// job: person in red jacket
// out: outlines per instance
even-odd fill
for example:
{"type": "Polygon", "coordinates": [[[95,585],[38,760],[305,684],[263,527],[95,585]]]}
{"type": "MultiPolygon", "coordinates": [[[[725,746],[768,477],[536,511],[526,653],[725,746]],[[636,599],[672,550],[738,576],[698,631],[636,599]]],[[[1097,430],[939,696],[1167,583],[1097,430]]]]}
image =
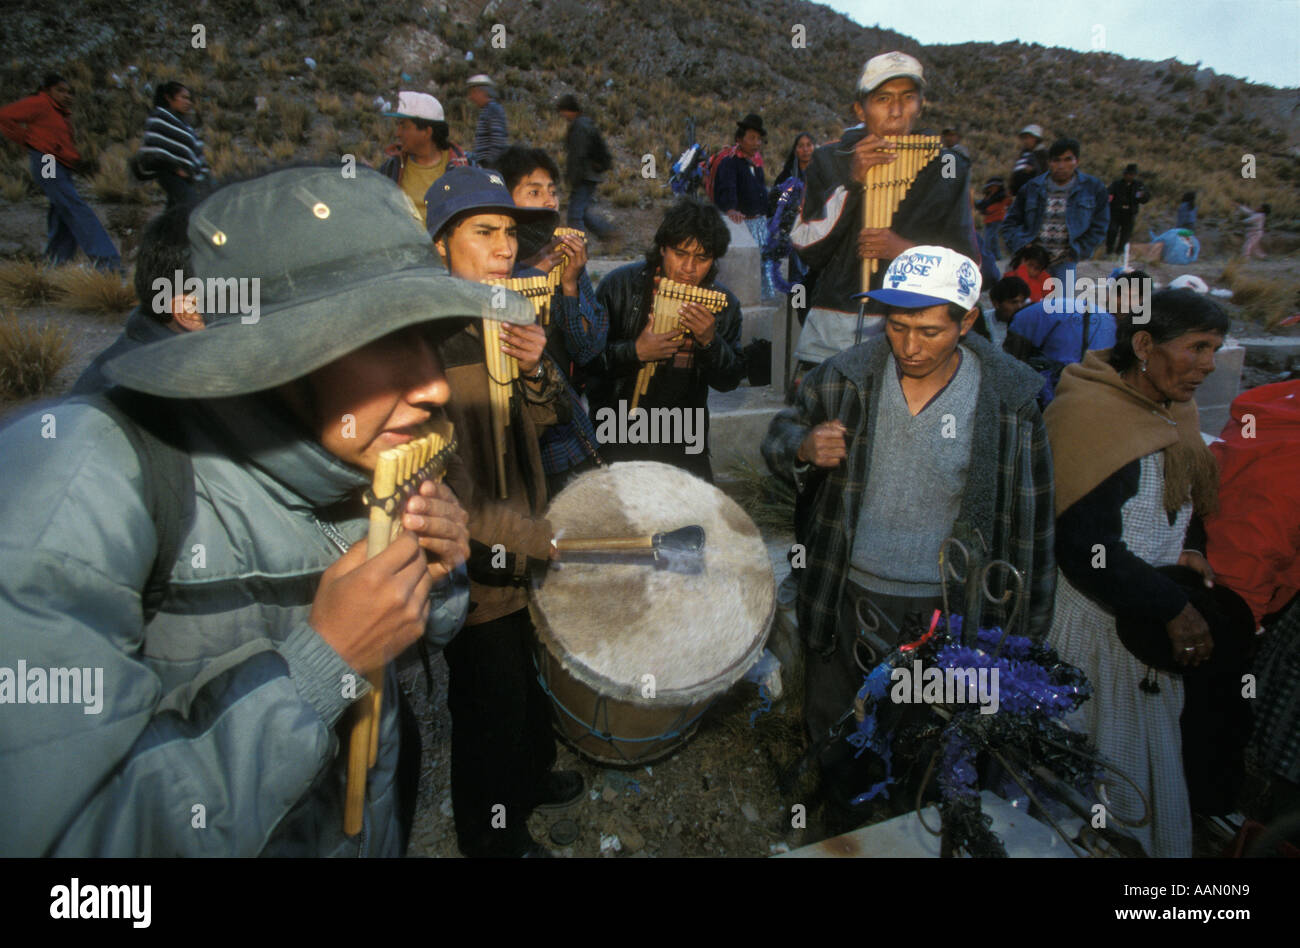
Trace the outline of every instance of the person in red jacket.
{"type": "Polygon", "coordinates": [[[1300,464],[1300,380],[1264,385],[1242,393],[1233,401],[1230,419],[1221,434],[1222,441],[1211,446],[1220,467],[1219,512],[1206,519],[1207,555],[1217,583],[1222,583],[1246,600],[1263,631],[1250,671],[1255,675],[1253,755],[1257,765],[1270,774],[1274,815],[1300,812],[1300,690],[1295,686],[1300,673],[1300,479],[1294,475],[1300,464]]]}
{"type": "Polygon", "coordinates": [[[72,260],[79,246],[99,269],[121,270],[120,254],[94,212],[79,195],[72,180],[72,173],[80,162],[80,156],[74,145],[69,117],[73,94],[70,84],[58,74],[48,74],[36,94],[0,108],[0,134],[28,149],[31,174],[50,202],[46,256],[51,264],[57,265],[72,260]]]}
{"type": "Polygon", "coordinates": [[[1210,539],[1209,558],[1218,578],[1248,602],[1258,622],[1286,606],[1300,591],[1300,479],[1293,476],[1300,465],[1300,380],[1264,385],[1241,393],[1232,404],[1231,417],[1220,435],[1222,440],[1211,445],[1221,470],[1220,511],[1205,522],[1210,539]]]}

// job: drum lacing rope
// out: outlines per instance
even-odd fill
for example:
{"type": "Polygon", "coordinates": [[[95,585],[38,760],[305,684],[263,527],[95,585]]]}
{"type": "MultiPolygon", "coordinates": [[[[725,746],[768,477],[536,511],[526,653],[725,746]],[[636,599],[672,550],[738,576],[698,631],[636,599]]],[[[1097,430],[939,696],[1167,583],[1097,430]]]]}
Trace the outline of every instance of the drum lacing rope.
{"type": "MultiPolygon", "coordinates": [[[[533,662],[537,675],[537,681],[542,690],[558,709],[587,731],[590,736],[613,744],[622,756],[622,751],[617,745],[621,743],[632,743],[641,744],[672,740],[680,737],[692,727],[708,709],[712,702],[693,717],[682,723],[688,708],[684,708],[670,730],[655,736],[641,738],[623,737],[618,736],[609,731],[597,730],[594,720],[590,723],[573,712],[550,690],[534,656],[533,662]]],[[[625,757],[624,759],[634,763],[639,762],[625,757]]]]}

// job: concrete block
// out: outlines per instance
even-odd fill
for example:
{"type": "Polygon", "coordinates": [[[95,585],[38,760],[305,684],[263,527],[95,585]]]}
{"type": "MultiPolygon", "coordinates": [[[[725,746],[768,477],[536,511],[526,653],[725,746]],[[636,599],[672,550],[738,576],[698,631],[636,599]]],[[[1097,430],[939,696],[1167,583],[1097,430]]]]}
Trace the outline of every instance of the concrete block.
{"type": "Polygon", "coordinates": [[[741,343],[742,347],[747,345],[755,339],[773,339],[773,327],[776,317],[777,307],[772,305],[757,305],[743,308],[742,312],[741,343]]]}
{"type": "Polygon", "coordinates": [[[717,279],[739,299],[742,308],[761,304],[761,252],[746,226],[742,224],[737,224],[724,216],[724,220],[730,232],[731,239],[728,251],[718,263],[719,270],[717,279]]]}
{"type": "Polygon", "coordinates": [[[1234,344],[1220,349],[1215,358],[1216,370],[1199,386],[1195,399],[1200,416],[1201,432],[1216,435],[1220,432],[1230,416],[1231,402],[1239,395],[1242,370],[1247,353],[1246,347],[1234,344]]]}
{"type": "Polygon", "coordinates": [[[715,475],[720,475],[727,466],[739,462],[746,462],[762,472],[766,467],[761,455],[761,443],[767,432],[771,419],[785,406],[781,396],[773,392],[771,386],[739,388],[730,392],[710,391],[708,403],[710,421],[709,448],[715,475]]]}

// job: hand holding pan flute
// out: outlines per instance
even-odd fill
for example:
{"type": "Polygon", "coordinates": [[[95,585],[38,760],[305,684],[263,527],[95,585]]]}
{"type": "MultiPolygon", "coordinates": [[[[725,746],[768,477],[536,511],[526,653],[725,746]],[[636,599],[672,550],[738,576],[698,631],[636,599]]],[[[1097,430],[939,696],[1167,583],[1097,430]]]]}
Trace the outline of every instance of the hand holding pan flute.
{"type": "Polygon", "coordinates": [[[450,488],[442,481],[424,480],[418,492],[407,500],[401,526],[413,535],[427,554],[429,575],[437,582],[441,580],[467,559],[469,552],[468,514],[459,504],[450,488]]]}
{"type": "Polygon", "coordinates": [[[545,329],[538,324],[516,325],[501,322],[500,327],[503,352],[513,357],[518,361],[521,374],[527,376],[535,373],[542,357],[546,342],[545,329]]]}

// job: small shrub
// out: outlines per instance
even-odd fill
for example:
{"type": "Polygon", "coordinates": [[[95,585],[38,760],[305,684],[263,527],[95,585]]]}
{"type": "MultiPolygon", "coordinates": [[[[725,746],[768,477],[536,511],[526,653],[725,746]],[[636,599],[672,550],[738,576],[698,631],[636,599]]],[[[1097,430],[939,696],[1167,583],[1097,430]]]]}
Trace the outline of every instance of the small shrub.
{"type": "Polygon", "coordinates": [[[0,318],[0,399],[22,399],[38,396],[46,391],[69,360],[71,354],[66,331],[50,324],[39,326],[20,323],[12,311],[0,318]]]}
{"type": "Polygon", "coordinates": [[[1241,260],[1235,260],[1227,265],[1220,278],[1221,282],[1232,290],[1232,303],[1241,307],[1243,317],[1260,322],[1265,328],[1271,328],[1283,319],[1300,309],[1300,293],[1290,279],[1245,273],[1241,260]]]}
{"type": "Polygon", "coordinates": [[[331,117],[336,117],[340,115],[345,107],[339,95],[332,94],[318,94],[315,98],[317,110],[323,115],[331,117]]]}

